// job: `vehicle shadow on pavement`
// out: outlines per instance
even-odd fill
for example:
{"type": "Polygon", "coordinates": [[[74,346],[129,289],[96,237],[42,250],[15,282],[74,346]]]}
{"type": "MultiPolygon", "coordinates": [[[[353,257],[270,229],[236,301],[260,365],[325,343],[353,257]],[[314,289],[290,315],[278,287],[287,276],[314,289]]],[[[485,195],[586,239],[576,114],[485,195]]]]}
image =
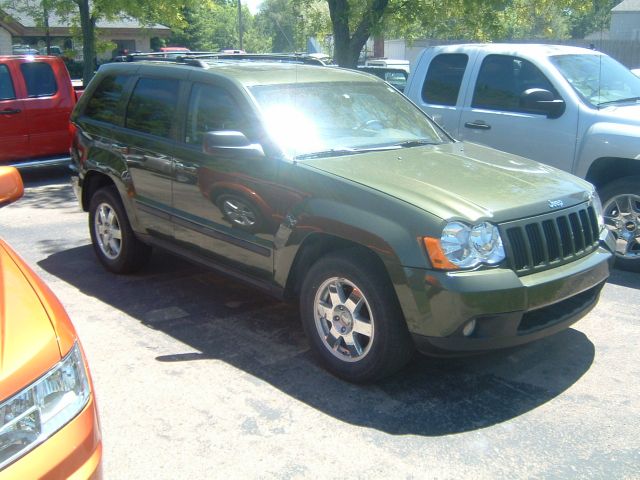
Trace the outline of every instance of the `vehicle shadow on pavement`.
{"type": "Polygon", "coordinates": [[[77,205],[77,201],[70,184],[71,169],[65,166],[63,167],[53,167],[22,171],[20,172],[25,188],[25,192],[24,196],[20,201],[20,208],[28,207],[32,208],[55,209],[59,211],[61,207],[73,204],[77,205]],[[60,188],[63,185],[69,188],[60,188]]]}
{"type": "Polygon", "coordinates": [[[614,284],[619,286],[631,288],[640,288],[640,274],[638,273],[628,271],[624,271],[617,269],[611,270],[611,275],[608,280],[608,283],[614,284]]]}
{"type": "Polygon", "coordinates": [[[89,295],[125,313],[151,328],[161,331],[200,352],[158,356],[157,361],[178,363],[218,359],[236,367],[324,413],[342,421],[392,434],[408,434],[434,436],[463,432],[487,427],[519,416],[549,401],[573,385],[590,367],[594,358],[594,346],[582,332],[572,329],[523,347],[472,357],[453,359],[441,359],[418,356],[401,372],[375,385],[353,385],[337,379],[318,366],[311,354],[300,323],[296,306],[277,301],[251,288],[162,252],[154,252],[151,264],[138,275],[119,276],[108,273],[98,263],[89,244],[52,254],[38,263],[42,268],[89,295]]]}

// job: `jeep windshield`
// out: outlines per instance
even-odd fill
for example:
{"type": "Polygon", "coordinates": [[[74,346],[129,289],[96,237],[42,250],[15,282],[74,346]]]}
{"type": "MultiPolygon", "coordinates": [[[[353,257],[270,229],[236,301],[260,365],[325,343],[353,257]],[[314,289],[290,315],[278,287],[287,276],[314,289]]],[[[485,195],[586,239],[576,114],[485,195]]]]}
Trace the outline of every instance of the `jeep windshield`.
{"type": "Polygon", "coordinates": [[[274,139],[288,156],[295,159],[314,158],[325,156],[349,155],[373,151],[416,147],[428,144],[439,144],[451,140],[429,121],[425,115],[394,89],[381,82],[321,82],[315,83],[263,85],[250,88],[262,111],[266,126],[274,139]]]}
{"type": "Polygon", "coordinates": [[[594,107],[602,107],[614,105],[636,104],[640,98],[640,79],[624,66],[608,56],[596,54],[592,55],[578,54],[574,55],[561,55],[549,57],[551,61],[579,95],[586,103],[594,107]]]}

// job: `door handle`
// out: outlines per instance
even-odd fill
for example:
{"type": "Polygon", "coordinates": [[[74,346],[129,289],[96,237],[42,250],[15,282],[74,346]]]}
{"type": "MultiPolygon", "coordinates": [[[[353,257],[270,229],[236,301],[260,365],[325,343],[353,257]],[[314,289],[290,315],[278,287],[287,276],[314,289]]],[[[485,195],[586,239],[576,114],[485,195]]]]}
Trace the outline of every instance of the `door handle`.
{"type": "Polygon", "coordinates": [[[5,110],[0,110],[0,114],[4,115],[8,115],[17,114],[21,112],[21,110],[19,109],[3,109],[5,110]]]}
{"type": "Polygon", "coordinates": [[[467,122],[463,125],[467,128],[474,129],[488,130],[492,128],[490,125],[482,121],[476,121],[474,122],[467,122]]]}

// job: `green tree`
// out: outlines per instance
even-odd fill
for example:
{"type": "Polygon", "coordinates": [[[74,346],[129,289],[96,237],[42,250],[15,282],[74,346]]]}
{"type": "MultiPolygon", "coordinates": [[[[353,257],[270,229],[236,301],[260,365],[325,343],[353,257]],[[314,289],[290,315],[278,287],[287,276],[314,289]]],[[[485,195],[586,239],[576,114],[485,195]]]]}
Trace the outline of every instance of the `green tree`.
{"type": "Polygon", "coordinates": [[[43,18],[42,12],[46,11],[67,19],[73,25],[79,25],[83,43],[83,56],[84,62],[83,79],[86,84],[93,75],[96,68],[96,54],[97,48],[96,23],[102,19],[114,19],[124,16],[135,18],[144,25],[149,25],[157,23],[172,27],[182,24],[183,20],[181,14],[184,6],[195,2],[196,0],[50,0],[5,0],[2,4],[13,9],[27,14],[36,19],[43,18]]]}
{"type": "Polygon", "coordinates": [[[217,51],[224,48],[235,48],[239,45],[237,25],[237,10],[235,6],[226,2],[208,0],[195,5],[185,7],[182,12],[184,20],[184,27],[176,29],[170,40],[170,43],[187,47],[195,51],[217,51]]]}
{"type": "MultiPolygon", "coordinates": [[[[390,0],[364,0],[360,1],[352,0],[327,0],[333,30],[334,48],[334,60],[341,66],[355,68],[360,54],[369,37],[382,29],[384,17],[388,10],[390,0]]],[[[406,2],[412,4],[408,9],[413,9],[413,2],[406,2]]]]}
{"type": "Polygon", "coordinates": [[[621,2],[618,0],[591,0],[591,2],[585,2],[582,9],[574,10],[570,10],[568,13],[571,37],[575,38],[583,38],[588,34],[609,29],[611,17],[611,9],[621,2]]]}
{"type": "Polygon", "coordinates": [[[323,37],[331,33],[331,28],[327,4],[324,0],[265,0],[261,5],[260,10],[255,17],[255,33],[263,36],[270,45],[269,51],[274,52],[306,51],[306,41],[308,37],[323,37]]]}
{"type": "Polygon", "coordinates": [[[610,10],[610,5],[616,0],[592,0],[593,5],[580,0],[451,0],[445,2],[434,0],[327,0],[331,16],[334,38],[334,59],[342,66],[355,66],[362,48],[370,36],[384,31],[387,36],[396,36],[410,41],[419,38],[455,39],[473,41],[494,41],[531,38],[564,38],[575,32],[580,24],[602,23],[602,13],[596,13],[610,10]]]}

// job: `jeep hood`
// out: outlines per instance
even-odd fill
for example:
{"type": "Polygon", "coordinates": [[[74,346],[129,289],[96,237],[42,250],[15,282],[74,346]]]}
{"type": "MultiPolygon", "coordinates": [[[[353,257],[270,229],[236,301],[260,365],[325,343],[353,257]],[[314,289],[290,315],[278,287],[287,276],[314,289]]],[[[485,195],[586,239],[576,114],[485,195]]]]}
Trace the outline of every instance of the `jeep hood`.
{"type": "Polygon", "coordinates": [[[52,368],[61,358],[56,332],[44,307],[29,278],[31,271],[22,271],[25,267],[4,242],[0,240],[0,402],[24,388],[52,368]]]}
{"type": "Polygon", "coordinates": [[[458,142],[442,145],[417,147],[357,154],[346,156],[305,160],[301,163],[322,171],[350,180],[392,196],[445,219],[489,220],[497,223],[546,213],[550,211],[550,201],[560,200],[565,208],[588,200],[592,188],[589,183],[552,167],[476,144],[458,142]]]}

